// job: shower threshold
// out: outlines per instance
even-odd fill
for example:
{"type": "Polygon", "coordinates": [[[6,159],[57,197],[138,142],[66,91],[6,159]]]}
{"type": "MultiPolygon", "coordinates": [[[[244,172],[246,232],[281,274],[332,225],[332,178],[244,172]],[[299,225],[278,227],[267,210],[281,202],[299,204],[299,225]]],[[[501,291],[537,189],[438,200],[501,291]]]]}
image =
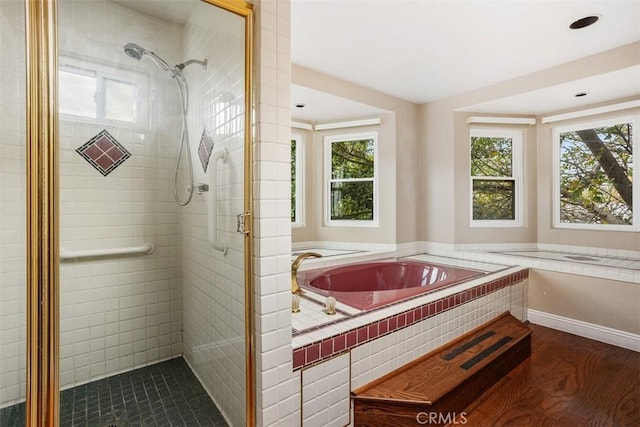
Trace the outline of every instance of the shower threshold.
{"type": "MultiPolygon", "coordinates": [[[[65,427],[121,427],[144,426],[227,426],[226,421],[183,358],[181,357],[64,390],[60,394],[60,426],[65,427]]],[[[24,403],[0,409],[0,426],[20,427],[25,425],[24,403]]]]}

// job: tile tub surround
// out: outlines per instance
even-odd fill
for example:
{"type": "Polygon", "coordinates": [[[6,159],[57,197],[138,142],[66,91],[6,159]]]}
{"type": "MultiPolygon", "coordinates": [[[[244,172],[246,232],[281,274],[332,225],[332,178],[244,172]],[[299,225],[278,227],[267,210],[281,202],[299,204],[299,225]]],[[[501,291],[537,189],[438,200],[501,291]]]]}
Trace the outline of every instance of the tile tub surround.
{"type": "Polygon", "coordinates": [[[604,267],[625,270],[629,270],[632,272],[640,272],[640,257],[634,257],[612,256],[596,254],[569,252],[554,251],[546,250],[514,250],[510,251],[497,251],[493,253],[515,257],[523,257],[532,259],[545,260],[564,262],[571,262],[593,267],[604,267]]]}
{"type": "MultiPolygon", "coordinates": [[[[362,344],[418,323],[500,290],[522,282],[528,277],[528,269],[519,267],[510,267],[470,281],[389,306],[368,312],[361,312],[357,315],[345,316],[315,329],[309,328],[303,333],[294,333],[293,342],[293,369],[296,370],[349,351],[362,344]]],[[[305,309],[313,309],[313,306],[303,306],[301,312],[294,315],[293,325],[295,330],[297,325],[296,316],[303,315],[305,309]]],[[[426,254],[414,258],[424,260],[432,258],[426,254]]],[[[522,319],[524,314],[522,309],[518,309],[517,317],[522,319]]],[[[345,309],[344,305],[338,304],[338,309],[345,309]]],[[[316,316],[313,311],[310,316],[316,316]]]]}
{"type": "Polygon", "coordinates": [[[360,344],[341,354],[304,367],[293,372],[293,377],[299,385],[293,392],[295,400],[298,425],[322,427],[352,425],[353,419],[348,408],[342,403],[350,400],[350,391],[386,374],[458,337],[507,311],[523,321],[526,314],[528,279],[507,286],[458,306],[360,344]],[[348,376],[342,374],[347,367],[349,372],[348,376]],[[350,420],[349,424],[344,423],[346,419],[350,420]]]}
{"type": "Polygon", "coordinates": [[[318,253],[323,257],[328,257],[341,256],[350,254],[354,254],[364,252],[357,250],[339,249],[327,248],[304,248],[295,250],[292,254],[292,261],[298,256],[308,252],[318,253]]]}
{"type": "Polygon", "coordinates": [[[446,244],[431,242],[421,242],[421,250],[430,253],[471,261],[496,263],[508,265],[520,265],[530,268],[619,281],[640,284],[640,271],[635,267],[640,259],[640,251],[595,247],[547,244],[446,244]],[[567,258],[568,257],[583,257],[598,258],[598,262],[567,258]],[[527,252],[529,256],[520,256],[523,252],[527,252]]]}

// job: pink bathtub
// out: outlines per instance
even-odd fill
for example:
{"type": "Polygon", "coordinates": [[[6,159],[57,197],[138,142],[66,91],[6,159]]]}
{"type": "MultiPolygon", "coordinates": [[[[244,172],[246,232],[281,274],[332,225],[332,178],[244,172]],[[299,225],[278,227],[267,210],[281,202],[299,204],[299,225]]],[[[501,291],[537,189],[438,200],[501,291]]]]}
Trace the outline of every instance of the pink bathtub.
{"type": "Polygon", "coordinates": [[[361,310],[368,310],[458,283],[486,273],[480,271],[407,260],[394,260],[354,264],[345,266],[311,270],[298,273],[299,282],[302,287],[322,295],[335,297],[337,301],[361,310]]]}

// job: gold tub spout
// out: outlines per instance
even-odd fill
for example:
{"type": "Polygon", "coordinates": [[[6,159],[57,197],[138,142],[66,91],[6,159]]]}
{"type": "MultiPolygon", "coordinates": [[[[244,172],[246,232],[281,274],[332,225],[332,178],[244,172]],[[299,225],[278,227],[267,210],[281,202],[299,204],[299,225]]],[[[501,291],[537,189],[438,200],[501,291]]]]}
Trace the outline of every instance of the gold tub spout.
{"type": "Polygon", "coordinates": [[[297,280],[297,273],[302,261],[310,257],[319,258],[323,256],[319,254],[314,252],[305,252],[298,256],[293,262],[291,268],[291,292],[294,294],[301,295],[305,292],[299,287],[297,280]]]}

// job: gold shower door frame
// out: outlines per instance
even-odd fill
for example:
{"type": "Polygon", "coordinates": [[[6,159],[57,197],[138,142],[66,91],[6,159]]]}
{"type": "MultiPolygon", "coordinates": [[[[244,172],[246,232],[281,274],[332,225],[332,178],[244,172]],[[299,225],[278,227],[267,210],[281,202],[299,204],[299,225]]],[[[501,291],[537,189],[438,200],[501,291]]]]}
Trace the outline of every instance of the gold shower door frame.
{"type": "MultiPolygon", "coordinates": [[[[33,427],[54,427],[59,425],[59,230],[58,170],[57,45],[57,0],[25,0],[26,30],[26,57],[27,83],[26,87],[27,199],[27,264],[26,269],[27,303],[26,425],[33,427]]],[[[240,0],[201,0],[241,16],[245,21],[245,110],[244,133],[244,204],[245,224],[252,225],[252,141],[253,91],[252,79],[253,57],[253,12],[251,4],[240,0]]],[[[246,421],[249,426],[255,425],[255,385],[253,321],[253,256],[251,227],[246,227],[244,239],[245,280],[245,307],[246,421]]]]}

